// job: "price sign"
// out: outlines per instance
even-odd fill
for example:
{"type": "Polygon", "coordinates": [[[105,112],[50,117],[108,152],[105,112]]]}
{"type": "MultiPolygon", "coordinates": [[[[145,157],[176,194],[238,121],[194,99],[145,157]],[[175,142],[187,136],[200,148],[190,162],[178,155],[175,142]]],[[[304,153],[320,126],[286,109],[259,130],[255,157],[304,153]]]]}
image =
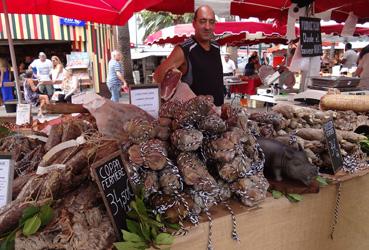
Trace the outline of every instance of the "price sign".
{"type": "Polygon", "coordinates": [[[333,120],[330,120],[323,124],[323,129],[326,140],[326,144],[327,144],[329,155],[332,163],[332,167],[333,173],[335,173],[340,169],[342,168],[343,163],[339,145],[337,138],[336,133],[334,126],[333,120]]]}
{"type": "Polygon", "coordinates": [[[1,153],[0,156],[0,207],[2,207],[8,204],[12,199],[12,184],[14,172],[14,168],[11,154],[7,154],[1,153]]]}
{"type": "Polygon", "coordinates": [[[129,90],[130,104],[132,104],[144,110],[148,113],[155,118],[158,118],[159,114],[160,102],[160,93],[159,86],[154,84],[143,84],[141,85],[137,85],[131,86],[129,90]]]}
{"type": "Polygon", "coordinates": [[[17,104],[16,122],[17,126],[18,125],[30,124],[31,122],[31,104],[17,104]]]}
{"type": "Polygon", "coordinates": [[[311,57],[318,56],[322,55],[322,46],[321,31],[320,20],[321,19],[317,18],[299,17],[300,29],[300,37],[301,49],[301,53],[303,57],[311,57]]]}
{"type": "Polygon", "coordinates": [[[126,215],[131,209],[129,205],[134,196],[134,194],[130,186],[129,179],[124,167],[120,150],[96,163],[92,167],[92,173],[97,183],[105,205],[115,230],[118,238],[121,238],[121,230],[126,228],[126,215]]]}

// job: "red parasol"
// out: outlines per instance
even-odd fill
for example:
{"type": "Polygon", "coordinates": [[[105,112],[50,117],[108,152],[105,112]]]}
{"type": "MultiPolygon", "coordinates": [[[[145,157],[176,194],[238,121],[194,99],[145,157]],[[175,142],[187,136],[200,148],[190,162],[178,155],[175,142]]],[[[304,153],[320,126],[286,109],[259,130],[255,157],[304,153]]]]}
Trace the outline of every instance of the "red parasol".
{"type": "MultiPolygon", "coordinates": [[[[286,30],[286,26],[280,27],[279,28],[274,25],[269,23],[253,22],[218,22],[215,27],[214,34],[218,43],[221,45],[238,46],[251,45],[263,43],[287,44],[287,39],[285,38],[286,30]]],[[[194,34],[194,30],[191,24],[181,24],[165,28],[147,37],[145,43],[150,45],[155,44],[177,44],[182,42],[194,34]]],[[[333,25],[322,25],[321,28],[323,34],[330,35],[340,35],[344,25],[340,24],[335,24],[333,25]]],[[[369,28],[361,27],[357,27],[353,35],[358,36],[369,35],[369,28]]],[[[299,35],[299,30],[296,26],[296,34],[299,35]]]]}
{"type": "MultiPolygon", "coordinates": [[[[291,4],[291,0],[230,0],[230,9],[229,11],[231,15],[237,15],[243,18],[253,17],[257,17],[261,19],[275,18],[275,19],[280,20],[285,19],[288,13],[288,9],[291,4]]],[[[349,1],[343,0],[316,0],[314,3],[315,13],[323,12],[333,8],[332,16],[332,20],[341,21],[339,22],[346,20],[348,13],[352,11],[355,15],[359,17],[359,22],[364,22],[369,21],[369,11],[368,13],[369,0],[353,0],[349,1]]],[[[159,3],[149,8],[149,10],[156,11],[168,11],[177,14],[189,13],[194,12],[194,0],[164,0],[159,3]]]]}

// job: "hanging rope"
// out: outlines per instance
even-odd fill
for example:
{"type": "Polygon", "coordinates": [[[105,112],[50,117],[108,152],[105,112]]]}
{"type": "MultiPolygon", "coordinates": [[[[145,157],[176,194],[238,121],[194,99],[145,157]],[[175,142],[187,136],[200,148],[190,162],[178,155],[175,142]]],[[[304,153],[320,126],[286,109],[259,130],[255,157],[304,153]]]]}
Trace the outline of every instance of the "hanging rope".
{"type": "Polygon", "coordinates": [[[337,188],[336,201],[334,212],[334,218],[333,223],[331,229],[331,234],[330,236],[333,241],[335,229],[338,222],[339,210],[340,203],[341,199],[341,192],[342,186],[341,182],[339,182],[336,184],[337,188]]]}

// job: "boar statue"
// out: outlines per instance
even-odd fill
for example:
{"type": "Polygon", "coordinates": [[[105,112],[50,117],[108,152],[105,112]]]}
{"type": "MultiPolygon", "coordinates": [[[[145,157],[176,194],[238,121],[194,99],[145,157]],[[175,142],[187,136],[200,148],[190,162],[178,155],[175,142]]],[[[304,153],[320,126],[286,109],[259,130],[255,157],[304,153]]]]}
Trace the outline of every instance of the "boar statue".
{"type": "Polygon", "coordinates": [[[258,138],[257,141],[261,147],[265,155],[265,161],[264,172],[265,176],[270,177],[274,177],[278,181],[282,181],[282,177],[284,177],[300,181],[305,185],[309,186],[316,177],[318,173],[317,167],[316,167],[310,163],[305,153],[301,147],[297,150],[289,146],[283,144],[278,141],[272,139],[262,138],[258,138]]]}

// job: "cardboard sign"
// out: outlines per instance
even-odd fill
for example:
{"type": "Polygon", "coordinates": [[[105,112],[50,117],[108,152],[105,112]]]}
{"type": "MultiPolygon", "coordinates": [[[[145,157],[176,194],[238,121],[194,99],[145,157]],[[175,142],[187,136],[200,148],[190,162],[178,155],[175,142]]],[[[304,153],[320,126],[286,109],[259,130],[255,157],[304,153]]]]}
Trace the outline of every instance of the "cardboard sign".
{"type": "Polygon", "coordinates": [[[342,168],[343,164],[343,162],[341,154],[340,149],[335,130],[333,120],[330,120],[324,124],[323,125],[323,129],[326,140],[326,142],[328,149],[329,154],[332,164],[332,169],[334,174],[340,169],[342,168]]]}
{"type": "Polygon", "coordinates": [[[122,238],[121,230],[126,228],[126,215],[131,209],[129,205],[134,196],[134,194],[129,183],[129,179],[124,167],[121,153],[119,151],[111,155],[92,165],[92,171],[91,169],[94,178],[97,183],[105,205],[112,223],[116,232],[118,238],[122,238]]]}
{"type": "Polygon", "coordinates": [[[14,173],[14,168],[11,154],[7,154],[1,153],[0,156],[0,208],[8,204],[12,199],[12,185],[14,173]]]}
{"type": "Polygon", "coordinates": [[[322,54],[322,46],[321,31],[320,20],[321,19],[317,18],[299,17],[300,29],[300,35],[301,51],[301,55],[304,57],[308,57],[321,56],[322,54]]]}
{"type": "Polygon", "coordinates": [[[17,104],[16,122],[17,125],[31,124],[31,104],[17,104]]]}
{"type": "Polygon", "coordinates": [[[152,84],[140,84],[142,85],[137,85],[131,86],[129,90],[130,104],[132,104],[144,110],[155,118],[159,118],[160,98],[160,90],[158,85],[152,84]]]}

